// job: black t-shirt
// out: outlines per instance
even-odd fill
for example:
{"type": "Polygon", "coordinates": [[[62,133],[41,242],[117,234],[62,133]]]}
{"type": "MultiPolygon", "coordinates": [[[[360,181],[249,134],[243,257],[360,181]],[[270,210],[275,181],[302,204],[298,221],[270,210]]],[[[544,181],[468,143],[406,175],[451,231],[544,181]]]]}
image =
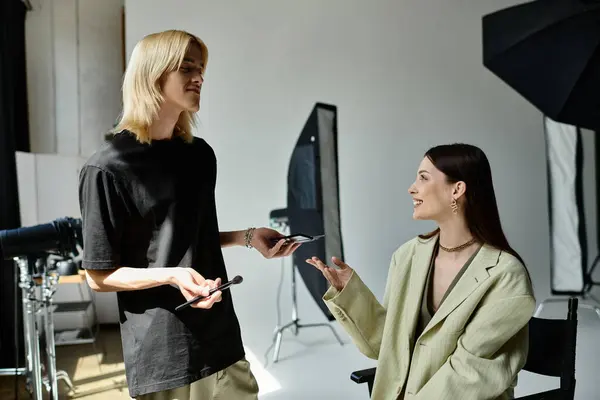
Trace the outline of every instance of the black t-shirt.
{"type": "MultiPolygon", "coordinates": [[[[80,173],[79,193],[83,227],[83,268],[88,269],[113,269],[119,267],[147,268],[162,267],[192,267],[207,279],[221,278],[224,283],[228,279],[221,250],[215,202],[216,160],[213,150],[204,140],[195,137],[191,144],[176,136],[169,140],[155,140],[150,144],[141,144],[130,132],[124,131],[109,139],[85,164],[80,173]]],[[[174,308],[186,300],[178,289],[168,284],[156,288],[117,292],[123,351],[130,397],[183,386],[227,367],[244,357],[244,353],[239,324],[234,311],[230,290],[224,290],[222,300],[209,310],[190,308],[175,313],[174,308]]]]}

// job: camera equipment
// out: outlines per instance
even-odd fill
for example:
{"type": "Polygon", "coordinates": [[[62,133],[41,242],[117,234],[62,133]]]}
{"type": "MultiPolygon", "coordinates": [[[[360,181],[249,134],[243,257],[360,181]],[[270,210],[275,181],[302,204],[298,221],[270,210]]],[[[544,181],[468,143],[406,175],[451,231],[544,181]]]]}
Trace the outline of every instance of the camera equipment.
{"type": "MultiPolygon", "coordinates": [[[[26,366],[0,370],[0,375],[26,375],[27,385],[35,400],[42,400],[42,382],[53,400],[58,400],[57,379],[63,379],[72,390],[73,386],[66,372],[56,370],[56,365],[52,298],[55,292],[59,277],[56,266],[60,259],[70,259],[79,253],[78,246],[83,247],[81,219],[64,217],[45,224],[0,231],[0,259],[13,259],[18,272],[20,289],[22,293],[23,331],[25,343],[26,366]],[[40,328],[37,318],[38,313],[42,313],[46,343],[46,376],[42,377],[42,367],[40,349],[40,328]],[[40,299],[37,295],[37,287],[40,287],[40,299]]],[[[17,316],[15,313],[15,326],[17,316]]]]}
{"type": "Polygon", "coordinates": [[[33,226],[0,231],[0,259],[10,259],[14,257],[28,255],[51,254],[53,253],[63,255],[74,254],[78,254],[77,245],[83,247],[81,219],[67,217],[57,219],[49,223],[33,226]]]}

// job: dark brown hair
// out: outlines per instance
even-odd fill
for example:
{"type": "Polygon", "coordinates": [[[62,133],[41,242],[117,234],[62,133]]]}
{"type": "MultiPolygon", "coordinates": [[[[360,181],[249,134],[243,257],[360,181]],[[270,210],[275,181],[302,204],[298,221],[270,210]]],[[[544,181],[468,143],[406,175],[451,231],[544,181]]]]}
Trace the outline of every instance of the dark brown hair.
{"type": "MultiPolygon", "coordinates": [[[[484,243],[513,255],[524,265],[524,261],[516,251],[510,246],[502,228],[493,184],[490,164],[484,152],[476,146],[459,143],[436,146],[428,150],[425,154],[437,169],[445,174],[448,182],[453,183],[463,181],[466,185],[464,211],[467,225],[471,233],[480,243],[484,243]]],[[[432,232],[418,236],[424,239],[431,238],[439,232],[439,228],[432,232]]]]}

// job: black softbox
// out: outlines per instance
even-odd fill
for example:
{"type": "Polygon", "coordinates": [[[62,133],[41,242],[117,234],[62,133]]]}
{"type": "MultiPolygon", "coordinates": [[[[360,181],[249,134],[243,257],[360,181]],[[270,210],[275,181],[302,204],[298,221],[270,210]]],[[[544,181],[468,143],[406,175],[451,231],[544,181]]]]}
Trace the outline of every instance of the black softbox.
{"type": "MultiPolygon", "coordinates": [[[[483,16],[482,24],[483,64],[492,72],[541,111],[544,117],[544,128],[546,143],[551,252],[551,289],[553,294],[584,295],[594,286],[600,284],[592,279],[594,269],[600,262],[600,255],[589,265],[584,201],[582,128],[597,131],[600,124],[600,98],[597,94],[600,87],[600,2],[596,0],[535,0],[503,9],[483,16]]],[[[599,142],[595,136],[595,175],[600,177],[599,142]]],[[[580,303],[582,307],[594,309],[600,317],[600,308],[580,303]]],[[[600,186],[596,177],[595,187],[596,195],[600,195],[600,186]]],[[[596,201],[596,211],[600,213],[600,196],[596,201]]],[[[600,228],[597,245],[600,249],[600,228]]]]}
{"type": "Polygon", "coordinates": [[[330,322],[334,319],[321,298],[330,285],[319,270],[306,263],[306,259],[316,256],[329,263],[333,255],[343,259],[343,247],[341,235],[339,197],[337,139],[337,110],[336,106],[321,103],[317,103],[313,108],[304,126],[292,153],[288,171],[287,214],[290,232],[312,235],[326,235],[323,239],[301,245],[293,255],[293,261],[309,291],[330,322]]]}
{"type": "Polygon", "coordinates": [[[596,0],[536,0],[512,6],[486,15],[482,18],[483,65],[540,110],[546,116],[555,121],[593,130],[600,128],[600,98],[597,94],[600,82],[600,2],[596,0]]]}

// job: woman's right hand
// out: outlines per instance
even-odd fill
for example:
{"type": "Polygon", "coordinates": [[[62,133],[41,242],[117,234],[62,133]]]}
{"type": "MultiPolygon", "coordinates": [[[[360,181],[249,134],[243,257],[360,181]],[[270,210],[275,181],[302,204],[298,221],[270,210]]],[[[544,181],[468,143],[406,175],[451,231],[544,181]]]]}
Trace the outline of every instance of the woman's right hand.
{"type": "Polygon", "coordinates": [[[340,268],[336,269],[330,267],[324,263],[317,257],[312,257],[312,259],[307,259],[306,262],[319,269],[334,288],[340,291],[346,286],[352,275],[353,269],[337,257],[332,257],[333,263],[340,268]]]}
{"type": "MultiPolygon", "coordinates": [[[[195,270],[192,268],[184,268],[176,267],[172,275],[172,283],[176,284],[187,302],[188,301],[200,295],[207,296],[209,295],[209,290],[221,285],[221,277],[214,280],[206,279],[195,270]]],[[[221,291],[217,291],[209,297],[192,304],[191,307],[205,309],[210,309],[215,302],[219,302],[222,300],[221,291]]]]}

